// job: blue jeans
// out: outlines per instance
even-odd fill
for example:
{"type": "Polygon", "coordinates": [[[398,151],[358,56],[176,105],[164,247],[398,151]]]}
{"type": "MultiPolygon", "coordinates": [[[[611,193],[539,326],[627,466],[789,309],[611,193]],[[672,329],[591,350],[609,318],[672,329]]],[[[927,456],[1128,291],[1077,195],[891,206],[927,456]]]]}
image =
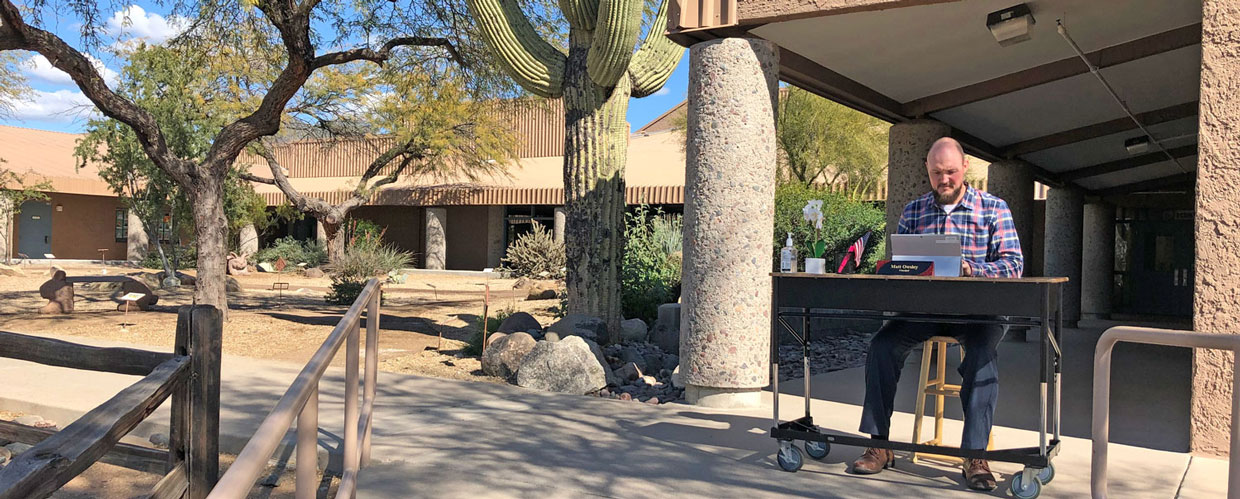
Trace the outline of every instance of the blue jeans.
{"type": "Polygon", "coordinates": [[[994,324],[946,324],[892,320],[885,323],[872,339],[866,361],[866,393],[860,431],[872,435],[886,437],[890,435],[890,421],[894,408],[895,393],[902,369],[912,348],[934,336],[954,336],[965,350],[965,357],[958,370],[963,379],[960,396],[965,417],[961,449],[985,449],[988,443],[998,396],[997,347],[1006,331],[1006,326],[994,324]]]}

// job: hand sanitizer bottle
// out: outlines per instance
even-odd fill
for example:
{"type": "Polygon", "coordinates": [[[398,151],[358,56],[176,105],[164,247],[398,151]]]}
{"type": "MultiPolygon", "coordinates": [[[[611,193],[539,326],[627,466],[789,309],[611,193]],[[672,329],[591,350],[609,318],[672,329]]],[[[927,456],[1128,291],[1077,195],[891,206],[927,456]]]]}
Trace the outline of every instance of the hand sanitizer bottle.
{"type": "Polygon", "coordinates": [[[791,234],[789,231],[785,246],[781,251],[781,262],[780,266],[781,272],[789,273],[790,272],[796,272],[796,257],[791,234]]]}

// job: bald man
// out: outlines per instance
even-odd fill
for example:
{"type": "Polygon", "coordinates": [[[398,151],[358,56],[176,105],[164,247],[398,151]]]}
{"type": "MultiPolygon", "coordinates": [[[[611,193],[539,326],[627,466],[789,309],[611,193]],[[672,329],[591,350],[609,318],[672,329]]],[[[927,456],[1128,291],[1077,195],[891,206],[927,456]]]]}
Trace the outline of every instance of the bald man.
{"type": "MultiPolygon", "coordinates": [[[[989,324],[945,324],[891,320],[884,324],[872,340],[866,362],[866,393],[860,430],[879,440],[887,440],[897,385],[902,368],[912,348],[933,336],[952,336],[958,340],[966,354],[958,371],[963,378],[960,396],[965,414],[961,449],[986,449],[998,395],[997,346],[1006,331],[1004,326],[989,324]]],[[[927,156],[926,167],[932,191],[906,204],[897,229],[898,234],[957,234],[962,240],[962,276],[1019,278],[1024,270],[1020,245],[1009,208],[1003,200],[969,186],[964,179],[969,164],[960,143],[950,138],[941,138],[933,144],[927,156]]],[[[993,490],[997,484],[986,460],[966,460],[962,471],[968,488],[979,490],[993,490]]],[[[853,472],[860,474],[878,473],[893,464],[893,453],[886,449],[870,448],[854,463],[853,472]]]]}

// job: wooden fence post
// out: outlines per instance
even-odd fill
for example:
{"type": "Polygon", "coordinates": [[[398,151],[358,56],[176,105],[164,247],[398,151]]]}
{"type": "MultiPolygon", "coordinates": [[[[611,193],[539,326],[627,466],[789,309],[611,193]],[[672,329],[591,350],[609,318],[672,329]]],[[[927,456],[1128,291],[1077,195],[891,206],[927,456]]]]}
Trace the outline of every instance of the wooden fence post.
{"type": "Polygon", "coordinates": [[[170,469],[181,460],[186,461],[189,485],[187,497],[193,499],[205,498],[219,478],[219,432],[221,353],[222,345],[222,313],[214,307],[207,305],[184,306],[179,309],[176,331],[176,353],[191,356],[190,377],[182,388],[176,391],[173,397],[170,443],[170,469]]]}

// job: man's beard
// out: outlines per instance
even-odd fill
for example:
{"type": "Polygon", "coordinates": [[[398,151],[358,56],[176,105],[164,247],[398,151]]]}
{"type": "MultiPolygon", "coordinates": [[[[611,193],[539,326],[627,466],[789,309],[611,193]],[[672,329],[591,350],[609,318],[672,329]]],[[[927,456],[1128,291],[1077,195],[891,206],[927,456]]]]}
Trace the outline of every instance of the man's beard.
{"type": "Polygon", "coordinates": [[[958,186],[947,194],[941,194],[942,191],[936,190],[934,192],[936,203],[943,205],[949,204],[957,201],[960,194],[964,188],[964,183],[958,186]]]}

